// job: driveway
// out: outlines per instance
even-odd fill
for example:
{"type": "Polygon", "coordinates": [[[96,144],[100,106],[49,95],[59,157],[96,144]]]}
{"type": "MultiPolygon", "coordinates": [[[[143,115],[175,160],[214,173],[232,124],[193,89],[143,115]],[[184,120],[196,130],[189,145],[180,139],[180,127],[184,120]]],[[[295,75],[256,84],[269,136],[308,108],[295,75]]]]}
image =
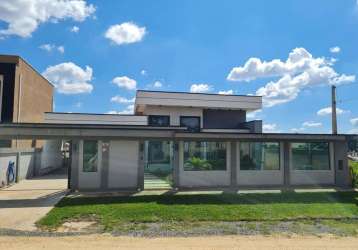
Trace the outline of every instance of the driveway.
{"type": "Polygon", "coordinates": [[[35,222],[48,213],[52,208],[67,192],[67,176],[62,174],[51,174],[27,180],[24,180],[8,188],[0,190],[0,228],[31,231],[36,230],[35,222]]]}

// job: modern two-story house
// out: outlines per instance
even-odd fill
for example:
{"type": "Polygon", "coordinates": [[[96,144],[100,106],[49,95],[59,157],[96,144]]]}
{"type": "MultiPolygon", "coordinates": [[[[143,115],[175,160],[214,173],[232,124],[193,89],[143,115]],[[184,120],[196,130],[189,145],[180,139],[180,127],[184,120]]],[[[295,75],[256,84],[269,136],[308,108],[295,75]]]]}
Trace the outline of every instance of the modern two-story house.
{"type": "Polygon", "coordinates": [[[176,188],[180,189],[223,188],[252,188],[306,186],[320,186],[349,187],[349,176],[347,160],[347,142],[346,135],[262,133],[262,121],[247,121],[247,114],[262,108],[262,98],[258,96],[227,95],[148,91],[138,90],[136,96],[133,115],[45,113],[45,124],[38,127],[39,131],[47,130],[43,135],[48,137],[55,136],[70,139],[72,143],[71,189],[84,191],[139,190],[150,188],[176,188]]]}

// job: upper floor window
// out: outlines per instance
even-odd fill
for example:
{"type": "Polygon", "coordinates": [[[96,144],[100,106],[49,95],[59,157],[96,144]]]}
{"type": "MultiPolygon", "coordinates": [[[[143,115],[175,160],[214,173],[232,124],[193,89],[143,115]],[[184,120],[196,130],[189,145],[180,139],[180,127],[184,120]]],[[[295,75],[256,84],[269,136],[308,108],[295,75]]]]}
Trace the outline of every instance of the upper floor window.
{"type": "Polygon", "coordinates": [[[187,127],[189,131],[194,132],[199,132],[200,130],[200,117],[190,116],[181,116],[180,119],[180,126],[183,127],[187,127]]]}
{"type": "Polygon", "coordinates": [[[166,127],[170,126],[170,118],[169,116],[155,115],[151,115],[147,118],[149,119],[148,122],[149,126],[153,126],[166,127]]]}

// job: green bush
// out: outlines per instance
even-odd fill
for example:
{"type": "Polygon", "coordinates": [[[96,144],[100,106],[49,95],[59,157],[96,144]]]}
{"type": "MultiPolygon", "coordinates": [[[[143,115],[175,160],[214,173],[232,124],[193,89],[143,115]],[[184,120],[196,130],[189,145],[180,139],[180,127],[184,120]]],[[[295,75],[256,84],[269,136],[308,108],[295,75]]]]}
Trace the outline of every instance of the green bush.
{"type": "Polygon", "coordinates": [[[352,179],[352,186],[358,188],[358,162],[356,162],[350,161],[349,163],[352,179]]]}

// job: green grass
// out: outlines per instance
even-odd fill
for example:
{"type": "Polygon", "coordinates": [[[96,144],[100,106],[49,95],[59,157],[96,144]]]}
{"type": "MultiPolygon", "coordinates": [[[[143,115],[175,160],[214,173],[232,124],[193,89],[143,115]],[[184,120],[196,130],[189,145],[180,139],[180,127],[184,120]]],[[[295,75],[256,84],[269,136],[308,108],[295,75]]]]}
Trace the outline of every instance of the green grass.
{"type": "Polygon", "coordinates": [[[119,197],[85,198],[65,198],[45,217],[38,222],[39,226],[52,229],[56,228],[66,221],[88,218],[96,219],[107,231],[121,224],[130,223],[165,222],[185,222],[189,223],[198,222],[253,221],[273,221],[315,219],[358,219],[358,192],[334,192],[302,193],[286,192],[288,193],[266,194],[201,194],[191,195],[187,194],[179,195],[154,195],[119,197]]]}
{"type": "Polygon", "coordinates": [[[358,188],[358,162],[349,161],[349,164],[352,177],[352,183],[353,187],[354,187],[358,188]]]}

